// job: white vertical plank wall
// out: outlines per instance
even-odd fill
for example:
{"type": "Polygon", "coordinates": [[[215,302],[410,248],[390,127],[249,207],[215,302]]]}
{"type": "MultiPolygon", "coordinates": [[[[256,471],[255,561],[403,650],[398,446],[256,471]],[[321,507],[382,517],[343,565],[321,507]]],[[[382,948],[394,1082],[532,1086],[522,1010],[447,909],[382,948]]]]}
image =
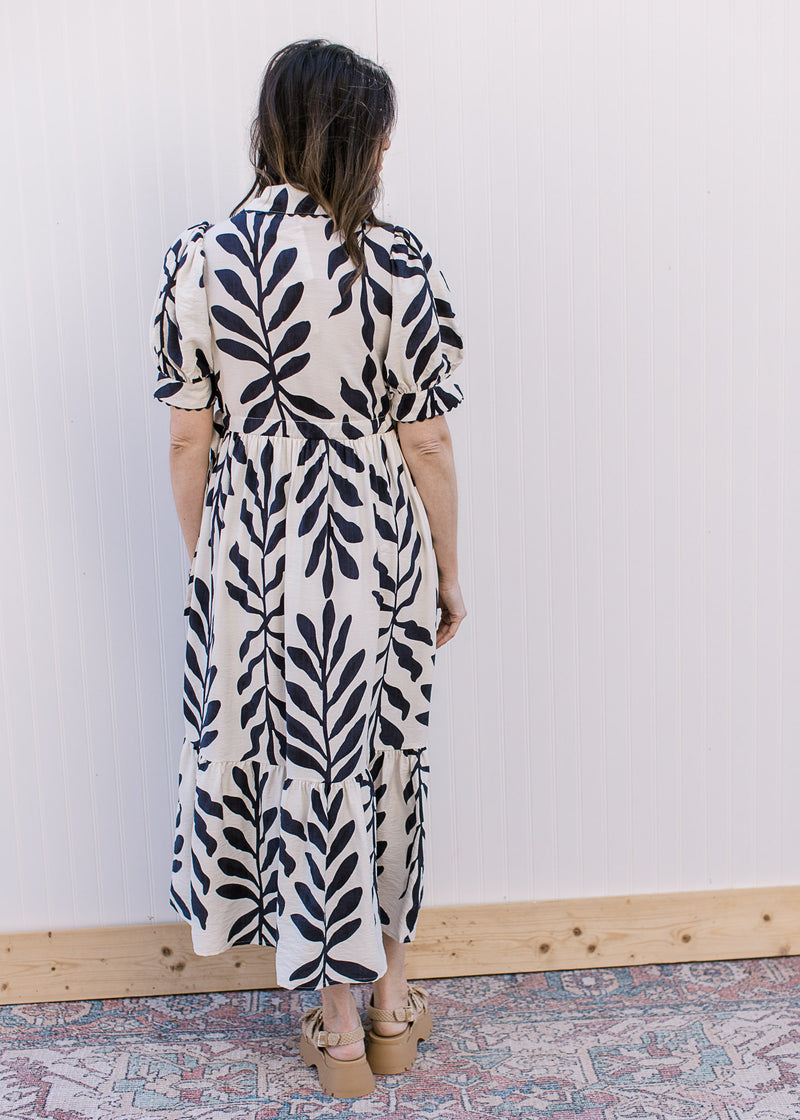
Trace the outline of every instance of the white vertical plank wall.
{"type": "Polygon", "coordinates": [[[264,0],[36,0],[0,7],[2,207],[0,438],[5,472],[0,492],[0,925],[4,931],[166,921],[175,777],[182,730],[180,694],[186,564],[167,477],[167,409],[155,403],[146,329],[164,248],[187,223],[224,217],[250,184],[245,149],[259,78],[269,54],[292,39],[317,35],[345,42],[383,62],[398,85],[402,117],[385,165],[385,215],[416,230],[436,253],[460,305],[469,348],[462,380],[469,403],[451,417],[459,466],[463,581],[470,614],[458,639],[439,654],[431,739],[432,774],[426,902],[444,904],[770,885],[800,880],[800,315],[800,10],[788,0],[437,0],[304,0],[282,5],[264,0]]]}

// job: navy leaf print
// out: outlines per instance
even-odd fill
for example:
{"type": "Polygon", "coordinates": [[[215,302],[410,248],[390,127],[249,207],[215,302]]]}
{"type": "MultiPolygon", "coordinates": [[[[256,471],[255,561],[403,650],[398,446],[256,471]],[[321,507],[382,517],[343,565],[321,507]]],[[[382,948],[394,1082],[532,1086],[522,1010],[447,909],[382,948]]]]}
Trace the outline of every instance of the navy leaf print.
{"type": "Polygon", "coordinates": [[[252,260],[246,251],[239,238],[234,234],[226,234],[218,234],[216,239],[218,243],[223,249],[237,258],[251,273],[255,274],[256,269],[252,260]]]}
{"type": "Polygon", "coordinates": [[[286,321],[298,305],[303,293],[303,284],[299,282],[287,288],[282,297],[279,305],[269,322],[268,331],[274,331],[286,321]]]}
{"type": "MultiPolygon", "coordinates": [[[[211,313],[220,325],[231,331],[260,345],[262,341],[260,337],[239,315],[227,308],[219,305],[211,305],[211,313]]],[[[228,345],[227,352],[231,352],[228,345]]]]}
{"type": "Polygon", "coordinates": [[[324,912],[323,908],[319,903],[313,893],[305,883],[298,883],[296,887],[297,893],[306,908],[308,914],[320,922],[324,921],[324,912]]]}
{"type": "Polygon", "coordinates": [[[398,226],[362,228],[367,269],[354,284],[354,268],[324,208],[295,188],[282,185],[214,227],[205,222],[174,243],[157,318],[163,356],[158,395],[180,406],[203,399],[192,383],[213,380],[214,428],[201,531],[187,586],[183,701],[186,731],[172,861],[171,902],[204,953],[239,944],[274,945],[280,986],[320,989],[325,984],[373,980],[382,968],[381,927],[399,940],[412,939],[422,900],[427,731],[435,650],[436,569],[427,526],[394,430],[399,423],[438,416],[459,404],[463,394],[450,375],[462,344],[452,298],[432,259],[414,235],[398,226]],[[178,316],[192,297],[185,283],[174,299],[182,262],[193,261],[197,296],[208,313],[208,336],[196,339],[178,316]]]}
{"type": "MultiPolygon", "coordinates": [[[[310,354],[306,353],[299,355],[295,355],[282,364],[277,371],[277,377],[280,382],[303,370],[310,360],[310,354]]],[[[318,410],[322,407],[315,401],[292,393],[286,390],[286,395],[297,408],[309,407],[318,410]]],[[[330,411],[325,409],[325,413],[332,418],[330,411]]],[[[310,414],[317,415],[316,411],[310,414]]]]}
{"type": "Polygon", "coordinates": [[[248,361],[257,363],[265,366],[268,364],[266,358],[251,347],[235,339],[223,338],[219,338],[217,344],[220,350],[236,358],[241,361],[248,361]]]}
{"type": "Polygon", "coordinates": [[[343,376],[341,380],[340,393],[342,398],[349,406],[357,411],[361,415],[367,417],[371,417],[371,412],[368,399],[365,393],[349,384],[343,376]]]}
{"type": "MultiPolygon", "coordinates": [[[[270,295],[281,280],[287,275],[297,258],[297,249],[293,247],[281,251],[278,255],[270,278],[264,290],[264,298],[270,295]]],[[[302,286],[300,292],[302,295],[302,286]]]]}
{"type": "Polygon", "coordinates": [[[311,325],[309,321],[301,321],[288,328],[278,346],[275,350],[273,356],[276,360],[296,350],[305,343],[310,333],[311,325]]]}
{"type": "Polygon", "coordinates": [[[215,273],[226,292],[238,303],[242,304],[254,314],[257,310],[252,300],[248,294],[238,273],[231,269],[218,269],[215,273]]]}

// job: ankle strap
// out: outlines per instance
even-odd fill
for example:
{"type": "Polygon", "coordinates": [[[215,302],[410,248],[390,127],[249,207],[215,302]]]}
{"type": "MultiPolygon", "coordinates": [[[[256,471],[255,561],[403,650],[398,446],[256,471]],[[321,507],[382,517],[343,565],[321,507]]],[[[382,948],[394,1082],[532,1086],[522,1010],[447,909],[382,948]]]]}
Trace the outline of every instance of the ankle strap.
{"type": "Polygon", "coordinates": [[[399,1008],[391,1009],[375,1008],[371,999],[366,1008],[366,1012],[370,1020],[384,1022],[412,1022],[427,1008],[428,1000],[428,992],[424,989],[415,985],[409,985],[406,1005],[399,1008]]]}
{"type": "Polygon", "coordinates": [[[319,1048],[342,1045],[358,1042],[366,1036],[362,1026],[356,1028],[347,1032],[339,1033],[328,1031],[323,1028],[322,1007],[315,1007],[304,1013],[301,1018],[303,1032],[315,1046],[319,1048]]]}
{"type": "Polygon", "coordinates": [[[344,1045],[357,1042],[365,1037],[365,1033],[362,1026],[348,1032],[338,1033],[322,1030],[319,1031],[314,1040],[317,1047],[327,1047],[331,1046],[344,1045]]]}

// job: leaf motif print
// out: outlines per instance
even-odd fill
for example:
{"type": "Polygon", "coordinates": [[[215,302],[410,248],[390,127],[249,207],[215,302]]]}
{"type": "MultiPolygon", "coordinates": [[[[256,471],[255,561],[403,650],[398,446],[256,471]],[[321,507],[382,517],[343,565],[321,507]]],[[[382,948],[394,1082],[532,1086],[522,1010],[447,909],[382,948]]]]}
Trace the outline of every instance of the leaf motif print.
{"type": "MultiPolygon", "coordinates": [[[[287,275],[297,258],[297,249],[294,247],[290,247],[278,254],[271,277],[265,287],[263,299],[270,295],[280,281],[287,275]]],[[[302,296],[302,287],[300,293],[302,296]]]]}
{"type": "MultiPolygon", "coordinates": [[[[249,339],[260,346],[262,341],[259,335],[247,324],[243,318],[227,308],[219,305],[211,305],[211,313],[220,325],[242,337],[249,339]]],[[[222,343],[229,343],[230,340],[221,339],[217,342],[221,349],[227,349],[222,343]]],[[[258,359],[263,365],[263,360],[259,355],[258,359]]],[[[230,349],[228,344],[228,353],[230,349]]]]}
{"type": "Polygon", "coordinates": [[[332,469],[330,476],[335,488],[344,503],[348,506],[353,507],[360,506],[363,504],[360,498],[356,487],[346,476],[332,469]]]}
{"type": "Polygon", "coordinates": [[[321,780],[327,785],[343,781],[363,768],[363,734],[367,718],[365,699],[366,681],[353,684],[365,657],[364,650],[357,650],[342,664],[342,655],[353,618],[348,614],[337,627],[334,603],[329,599],[323,608],[320,633],[314,621],[301,612],[297,614],[297,632],[304,642],[305,648],[288,644],[285,654],[303,676],[287,679],[286,686],[291,705],[287,705],[287,760],[300,770],[307,770],[311,779],[321,780]]]}
{"type": "Polygon", "coordinates": [[[463,343],[455,318],[447,284],[441,271],[434,267],[431,257],[414,234],[398,226],[391,256],[391,268],[397,291],[402,293],[394,310],[389,348],[386,359],[385,378],[393,394],[390,410],[396,421],[421,420],[442,414],[457,406],[463,399],[461,388],[450,375],[463,356],[463,343]]]}
{"type": "Polygon", "coordinates": [[[362,337],[365,345],[368,351],[372,351],[374,345],[375,333],[375,320],[373,316],[368,284],[366,276],[363,275],[361,281],[360,301],[360,306],[362,317],[362,337]]]}
{"type": "Polygon", "coordinates": [[[282,340],[276,349],[273,356],[275,360],[284,357],[288,354],[293,352],[306,342],[311,329],[311,324],[305,320],[290,327],[285,333],[282,340]]]}
{"type": "MultiPolygon", "coordinates": [[[[220,462],[215,460],[209,476],[204,505],[209,510],[210,534],[205,544],[210,556],[210,576],[208,582],[194,571],[191,580],[190,597],[185,610],[187,625],[185,651],[183,701],[187,740],[197,753],[208,749],[219,736],[217,721],[221,711],[221,700],[214,695],[218,671],[214,655],[214,560],[216,544],[225,519],[225,507],[231,491],[230,470],[224,460],[220,462]]],[[[198,543],[198,552],[204,543],[201,539],[198,543]]]]}
{"type": "Polygon", "coordinates": [[[363,541],[363,531],[356,520],[352,520],[333,504],[334,494],[343,505],[353,508],[363,507],[363,503],[355,486],[331,455],[332,440],[308,441],[306,454],[301,454],[298,466],[303,468],[302,480],[296,493],[296,499],[304,508],[300,518],[298,532],[301,537],[315,533],[304,572],[306,578],[312,577],[322,562],[322,591],[327,598],[332,594],[334,583],[334,560],[338,570],[344,577],[354,580],[359,577],[359,569],[353,546],[363,541]]]}
{"type": "Polygon", "coordinates": [[[375,308],[381,314],[391,318],[392,310],[392,296],[390,291],[385,288],[376,280],[368,276],[368,281],[372,294],[372,298],[375,308]]]}
{"type": "Polygon", "coordinates": [[[185,657],[184,684],[184,713],[187,724],[194,732],[193,745],[195,750],[203,750],[213,742],[218,733],[213,725],[220,709],[220,701],[211,699],[212,690],[217,673],[217,667],[212,658],[213,632],[211,621],[211,598],[209,586],[200,578],[194,577],[192,601],[188,609],[188,627],[185,657]]]}
{"type": "MultiPolygon", "coordinates": [[[[218,243],[225,251],[233,256],[243,264],[247,270],[254,274],[256,269],[252,257],[248,254],[244,245],[237,235],[228,233],[218,234],[216,239],[218,243]]],[[[238,297],[234,292],[230,293],[241,302],[246,302],[238,297]]],[[[218,271],[217,274],[224,284],[223,278],[218,271]]]]}
{"type": "Polygon", "coordinates": [[[263,267],[275,243],[285,211],[277,210],[267,224],[265,213],[241,211],[230,220],[237,232],[217,234],[216,241],[218,246],[241,263],[247,263],[248,278],[231,268],[215,269],[214,273],[227,294],[236,302],[240,312],[216,302],[210,309],[217,326],[216,344],[220,352],[261,367],[267,372],[252,379],[240,392],[239,404],[250,406],[243,426],[246,433],[277,424],[277,430],[286,434],[289,419],[312,435],[316,431],[310,417],[328,421],[335,416],[327,407],[302,394],[292,393],[287,383],[305,368],[310,359],[310,351],[297,353],[308,341],[312,329],[309,321],[290,322],[303,297],[304,285],[300,280],[282,287],[297,261],[298,253],[295,247],[284,248],[277,254],[268,279],[262,283],[263,267]],[[270,298],[281,292],[277,306],[270,314],[267,309],[270,298]]]}
{"type": "MultiPolygon", "coordinates": [[[[332,983],[374,979],[377,973],[361,963],[344,947],[360,933],[363,924],[365,891],[373,892],[376,874],[373,843],[368,854],[361,847],[353,816],[356,806],[345,798],[345,788],[325,785],[312,787],[306,828],[309,839],[314,838],[313,851],[306,846],[305,855],[309,872],[309,880],[293,884],[290,919],[307,944],[307,958],[292,971],[290,981],[293,986],[315,988],[332,983]]],[[[360,775],[351,790],[366,813],[366,837],[373,837],[375,824],[371,780],[360,775]]]]}
{"type": "MultiPolygon", "coordinates": [[[[425,818],[429,769],[425,749],[418,750],[376,751],[370,766],[375,800],[377,878],[379,885],[385,878],[403,887],[391,895],[395,924],[400,916],[404,930],[411,932],[416,925],[423,895],[425,818]],[[404,844],[398,839],[405,836],[404,844]]],[[[381,908],[382,925],[390,925],[390,915],[381,908]]]]}
{"type": "Polygon", "coordinates": [[[205,290],[200,301],[176,300],[174,345],[184,307],[187,340],[194,310],[209,311],[209,368],[215,379],[214,433],[200,540],[189,571],[183,696],[186,729],[172,859],[171,902],[191,924],[198,952],[219,952],[228,945],[274,944],[280,986],[318,989],[330,983],[372,981],[385,965],[380,928],[402,940],[412,940],[422,898],[427,726],[435,648],[435,564],[424,512],[396,438],[397,421],[440,414],[460,391],[444,374],[460,338],[451,300],[429,256],[408,232],[388,225],[361,230],[368,269],[358,280],[333,224],[310,197],[298,198],[296,188],[278,188],[203,232],[205,290]]]}
{"type": "Polygon", "coordinates": [[[341,265],[348,263],[349,259],[347,252],[343,244],[337,245],[329,252],[327,266],[327,275],[330,280],[341,265]]]}
{"type": "Polygon", "coordinates": [[[286,321],[298,305],[302,297],[304,286],[301,282],[297,282],[286,289],[282,297],[277,309],[271,317],[267,330],[274,331],[286,321]]]}
{"type": "MultiPolygon", "coordinates": [[[[367,353],[362,370],[360,388],[350,384],[343,376],[340,380],[340,395],[343,402],[356,412],[359,417],[363,417],[370,422],[373,432],[380,427],[379,417],[385,415],[388,409],[388,393],[384,392],[379,401],[375,387],[378,376],[377,364],[371,355],[367,353]]],[[[343,427],[345,434],[352,438],[357,438],[361,433],[359,429],[351,426],[349,414],[343,416],[343,427]]]]}
{"type": "MultiPolygon", "coordinates": [[[[241,700],[240,715],[241,728],[249,730],[251,749],[243,758],[255,757],[261,749],[264,737],[266,757],[273,765],[282,756],[284,711],[268,685],[267,666],[271,662],[281,674],[284,668],[282,616],[282,600],[269,608],[269,593],[282,579],[286,558],[280,555],[271,569],[271,560],[286,532],[286,485],[291,475],[275,470],[275,445],[267,440],[261,451],[258,471],[248,461],[245,475],[245,492],[242,498],[240,513],[241,522],[259,560],[255,567],[236,540],[229,551],[229,559],[239,579],[225,581],[228,594],[252,619],[239,647],[239,655],[243,668],[236,685],[241,700]]],[[[234,439],[242,440],[235,432],[234,439]]]]}
{"type": "Polygon", "coordinates": [[[186,842],[182,827],[182,821],[184,810],[181,795],[181,786],[185,784],[183,775],[179,773],[178,780],[178,790],[179,796],[175,822],[175,836],[173,848],[172,877],[170,888],[170,904],[182,918],[191,922],[191,912],[179,889],[179,885],[183,877],[186,842]]]}
{"type": "Polygon", "coordinates": [[[308,397],[298,394],[293,394],[287,390],[284,394],[284,399],[291,402],[292,408],[297,411],[293,411],[287,407],[287,411],[292,415],[296,422],[308,427],[309,422],[305,417],[301,422],[300,417],[303,413],[322,420],[328,419],[331,414],[327,407],[308,397]]]}
{"type": "Polygon", "coordinates": [[[236,302],[241,304],[247,309],[254,313],[258,312],[246,290],[240,277],[237,272],[231,269],[219,269],[215,274],[220,281],[226,292],[233,297],[236,302]]]}
{"type": "Polygon", "coordinates": [[[394,502],[388,488],[371,463],[370,478],[371,488],[377,499],[372,509],[377,531],[384,540],[397,546],[395,567],[392,571],[375,556],[373,563],[379,575],[379,588],[376,594],[385,623],[381,631],[383,642],[378,658],[383,667],[373,712],[373,729],[382,744],[393,749],[403,749],[405,741],[403,726],[408,718],[409,710],[400,690],[386,681],[386,667],[391,656],[406,671],[411,682],[419,680],[423,672],[423,664],[436,653],[432,629],[418,623],[416,602],[422,578],[421,559],[421,539],[416,528],[413,509],[404,483],[405,467],[402,463],[397,474],[397,496],[394,502]]]}
{"type": "MultiPolygon", "coordinates": [[[[278,381],[282,381],[301,371],[308,363],[310,359],[310,354],[300,354],[288,359],[277,371],[278,381]]],[[[311,407],[313,416],[318,408],[317,402],[298,394],[293,394],[287,389],[286,396],[291,399],[294,405],[298,408],[298,402],[302,402],[301,407],[311,407]]]]}
{"type": "Polygon", "coordinates": [[[243,362],[253,362],[268,367],[267,357],[251,346],[242,342],[237,339],[223,338],[219,338],[217,344],[220,350],[243,362]]]}
{"type": "Polygon", "coordinates": [[[340,303],[329,312],[329,317],[341,314],[349,309],[353,302],[353,289],[354,285],[350,286],[350,281],[356,270],[352,269],[343,275],[338,282],[338,289],[340,297],[340,303]]]}
{"type": "Polygon", "coordinates": [[[360,415],[370,419],[371,411],[369,406],[369,402],[365,393],[349,384],[344,377],[341,377],[340,386],[340,395],[345,402],[360,415]]]}
{"type": "Polygon", "coordinates": [[[383,688],[383,692],[388,702],[400,712],[402,718],[406,719],[410,711],[410,703],[404,695],[402,691],[394,686],[384,682],[383,688]]]}
{"type": "Polygon", "coordinates": [[[240,903],[240,913],[230,928],[228,936],[232,945],[253,943],[274,944],[277,933],[275,922],[278,853],[280,841],[277,826],[278,808],[270,803],[266,791],[269,773],[256,762],[246,766],[235,766],[230,773],[242,796],[224,796],[225,820],[229,822],[239,820],[241,824],[228,823],[222,832],[227,847],[217,855],[216,865],[223,879],[216,887],[216,894],[223,898],[240,903]]]}
{"type": "Polygon", "coordinates": [[[388,250],[373,236],[365,236],[364,241],[365,248],[369,249],[377,264],[387,275],[391,275],[393,270],[393,262],[392,257],[388,250]]]}
{"type": "Polygon", "coordinates": [[[205,235],[211,223],[203,221],[188,227],[167,250],[163,261],[158,290],[149,327],[149,337],[158,372],[154,397],[174,407],[193,409],[205,408],[217,398],[216,375],[213,366],[213,346],[210,329],[204,313],[207,303],[205,284],[205,235]]]}
{"type": "Polygon", "coordinates": [[[359,278],[330,220],[317,224],[320,209],[309,195],[300,202],[282,186],[266,206],[256,203],[239,211],[217,229],[208,227],[207,246],[214,244],[209,300],[217,358],[222,358],[222,388],[236,380],[232,412],[244,405],[245,431],[325,438],[333,421],[341,424],[342,434],[349,438],[380,430],[389,412],[395,420],[421,419],[447,412],[464,398],[458,385],[448,376],[459,360],[463,345],[447,284],[421,243],[408,229],[383,223],[359,230],[367,265],[359,278]],[[321,259],[315,260],[314,237],[298,236],[297,216],[315,215],[303,233],[320,230],[321,259]],[[335,379],[317,395],[314,383],[324,384],[325,354],[334,354],[335,379]]]}

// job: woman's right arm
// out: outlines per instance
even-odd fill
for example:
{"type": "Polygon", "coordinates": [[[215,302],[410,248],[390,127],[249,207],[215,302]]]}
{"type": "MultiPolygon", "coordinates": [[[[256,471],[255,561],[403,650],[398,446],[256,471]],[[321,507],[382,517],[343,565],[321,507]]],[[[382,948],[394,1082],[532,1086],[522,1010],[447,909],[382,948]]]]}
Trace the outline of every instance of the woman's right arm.
{"type": "Polygon", "coordinates": [[[457,553],[457,484],[450,432],[445,415],[422,420],[398,422],[397,429],[401,449],[428,516],[438,571],[438,604],[442,611],[436,637],[436,649],[453,637],[467,613],[459,584],[457,553]]]}

